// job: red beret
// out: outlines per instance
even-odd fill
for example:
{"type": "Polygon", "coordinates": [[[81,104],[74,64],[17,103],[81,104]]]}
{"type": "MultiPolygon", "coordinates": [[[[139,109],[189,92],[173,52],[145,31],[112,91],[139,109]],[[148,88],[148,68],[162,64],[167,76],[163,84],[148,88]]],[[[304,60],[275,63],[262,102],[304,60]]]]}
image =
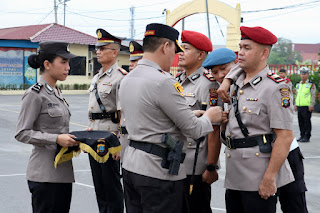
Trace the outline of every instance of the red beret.
{"type": "Polygon", "coordinates": [[[272,33],[266,29],[265,29],[261,27],[248,27],[242,26],[240,27],[241,35],[241,40],[248,39],[252,40],[258,43],[267,45],[271,45],[277,42],[277,37],[272,33]]]}
{"type": "Polygon", "coordinates": [[[193,31],[183,30],[185,31],[182,31],[181,39],[183,43],[189,43],[196,48],[202,51],[211,52],[212,50],[212,44],[209,38],[203,34],[193,31]]]}

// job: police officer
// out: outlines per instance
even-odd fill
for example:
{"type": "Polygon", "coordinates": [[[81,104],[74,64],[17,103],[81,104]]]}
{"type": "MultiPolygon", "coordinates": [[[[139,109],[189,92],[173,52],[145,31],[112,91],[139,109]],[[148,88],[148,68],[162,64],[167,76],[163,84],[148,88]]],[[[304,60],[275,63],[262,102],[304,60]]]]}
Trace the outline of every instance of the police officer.
{"type": "MultiPolygon", "coordinates": [[[[191,138],[186,139],[188,143],[184,165],[185,163],[187,176],[185,196],[188,198],[186,205],[186,209],[189,209],[189,212],[211,212],[210,202],[211,198],[211,188],[210,184],[218,179],[217,166],[221,145],[220,140],[214,140],[215,137],[219,139],[219,131],[214,131],[207,136],[212,140],[207,142],[207,137],[203,140],[198,142],[191,138]],[[192,191],[189,191],[190,185],[192,185],[192,191]],[[194,155],[197,151],[197,156],[194,155]],[[197,149],[197,142],[199,144],[197,149]]],[[[216,92],[212,89],[214,80],[206,71],[202,66],[202,64],[206,57],[208,52],[212,51],[212,43],[208,37],[200,33],[193,31],[183,30],[181,37],[182,43],[181,45],[184,51],[179,53],[179,67],[183,67],[185,71],[176,76],[176,80],[183,86],[184,94],[188,104],[192,110],[197,110],[201,109],[201,104],[204,103],[206,108],[212,106],[217,106],[217,102],[212,101],[216,92]]]]}
{"type": "Polygon", "coordinates": [[[32,204],[33,212],[38,213],[52,212],[57,213],[64,213],[69,212],[72,192],[72,182],[74,182],[74,177],[72,161],[65,162],[54,168],[54,160],[57,144],[63,147],[70,147],[80,144],[74,140],[75,136],[69,134],[69,127],[70,113],[67,101],[62,97],[61,92],[56,86],[57,80],[63,81],[67,78],[69,69],[69,59],[77,57],[69,52],[69,44],[64,42],[48,41],[38,43],[40,48],[38,54],[33,54],[28,57],[28,64],[35,69],[40,68],[42,75],[39,82],[29,88],[25,93],[22,99],[22,104],[20,114],[18,120],[15,138],[19,141],[28,144],[32,144],[34,147],[28,164],[27,173],[27,177],[29,189],[32,195],[32,204]]]}
{"type": "MultiPolygon", "coordinates": [[[[130,72],[136,67],[138,62],[143,56],[143,52],[142,45],[136,41],[131,41],[129,45],[130,56],[129,61],[130,61],[129,66],[129,70],[130,72]]],[[[121,151],[121,159],[122,159],[124,154],[125,148],[129,145],[128,134],[128,133],[125,126],[125,119],[122,112],[121,117],[121,118],[119,130],[120,135],[121,151]]]]}
{"type": "Polygon", "coordinates": [[[311,122],[312,111],[314,110],[315,98],[316,87],[315,84],[308,79],[310,70],[306,67],[301,67],[299,71],[300,71],[300,74],[301,80],[296,86],[296,92],[295,111],[298,111],[298,119],[300,131],[300,138],[296,141],[303,142],[309,142],[310,140],[312,127],[311,122]]]}
{"type": "MultiPolygon", "coordinates": [[[[231,69],[235,64],[237,56],[233,51],[227,48],[220,48],[211,52],[205,60],[202,66],[210,71],[211,74],[214,79],[213,86],[214,96],[217,97],[217,105],[223,107],[224,111],[228,111],[229,107],[227,103],[224,104],[217,92],[221,83],[222,83],[225,77],[229,72],[231,69]]],[[[220,127],[219,128],[220,131],[225,132],[225,123],[222,123],[220,127]]],[[[220,140],[220,137],[216,139],[220,140]]]]}
{"type": "Polygon", "coordinates": [[[292,97],[292,93],[289,87],[280,76],[272,74],[268,68],[267,61],[272,45],[277,42],[277,37],[267,30],[260,27],[242,27],[240,28],[241,32],[240,50],[238,55],[239,62],[226,77],[233,79],[235,84],[231,90],[233,104],[230,113],[226,133],[226,171],[225,185],[226,189],[226,204],[227,212],[276,212],[276,205],[277,199],[275,195],[278,188],[287,184],[294,180],[291,169],[286,159],[293,138],[292,123],[293,116],[292,97]],[[240,69],[240,74],[237,79],[233,78],[240,69]],[[237,70],[234,74],[233,70],[237,70]]]}
{"type": "MultiPolygon", "coordinates": [[[[120,103],[118,97],[118,91],[121,80],[127,73],[124,69],[120,68],[117,63],[117,59],[120,49],[121,42],[124,38],[114,36],[102,29],[97,29],[96,33],[98,38],[96,46],[97,56],[97,60],[102,66],[98,73],[94,76],[91,85],[89,89],[90,93],[89,98],[89,128],[96,130],[102,130],[117,133],[120,119],[120,103]]],[[[123,212],[123,192],[120,180],[120,165],[119,161],[120,157],[120,153],[118,153],[109,158],[106,163],[98,163],[90,154],[89,157],[98,205],[100,213],[115,213],[123,212]]]]}
{"type": "Polygon", "coordinates": [[[132,71],[137,65],[138,61],[142,58],[143,54],[143,52],[142,45],[136,41],[131,41],[129,45],[130,56],[129,61],[130,61],[129,66],[129,71],[132,71]]]}
{"type": "MultiPolygon", "coordinates": [[[[307,213],[308,211],[307,209],[305,193],[307,190],[304,179],[304,173],[303,156],[301,152],[298,144],[296,138],[294,138],[291,144],[289,154],[287,158],[293,173],[295,181],[288,184],[279,188],[277,194],[279,195],[279,199],[281,206],[282,211],[285,213],[307,213]]],[[[207,58],[205,62],[208,62],[208,65],[204,65],[205,67],[209,66],[211,59],[214,64],[215,59],[222,58],[226,57],[227,55],[224,56],[223,51],[219,52],[219,49],[212,52],[207,58]],[[215,52],[216,54],[214,58],[214,57],[215,52]]],[[[211,68],[213,75],[218,81],[222,82],[220,76],[223,78],[229,72],[228,69],[222,69],[218,70],[217,71],[215,67],[211,68]]],[[[236,69],[232,70],[234,76],[232,80],[236,81],[237,77],[241,74],[241,69],[236,69]]],[[[236,56],[231,50],[228,55],[232,57],[232,52],[234,55],[235,58],[236,56]]],[[[223,132],[220,134],[225,135],[223,132]]],[[[224,53],[227,54],[227,52],[224,53]]]]}
{"type": "Polygon", "coordinates": [[[284,69],[280,69],[279,72],[279,76],[282,77],[289,86],[291,88],[292,88],[292,84],[291,80],[287,77],[287,71],[284,69]]]}
{"type": "MultiPolygon", "coordinates": [[[[184,135],[196,139],[206,135],[212,131],[212,122],[220,122],[222,111],[217,107],[208,109],[201,118],[196,117],[187,104],[182,87],[168,72],[173,61],[176,52],[183,51],[177,42],[179,32],[173,28],[162,24],[155,23],[147,25],[143,42],[144,56],[138,63],[137,67],[124,78],[120,87],[120,99],[126,122],[127,130],[129,134],[130,144],[125,150],[123,162],[123,178],[125,193],[126,208],[129,213],[136,212],[153,212],[158,213],[163,212],[174,213],[183,211],[184,183],[186,176],[183,160],[182,146],[186,139],[184,135]]],[[[195,111],[196,115],[200,116],[199,111],[195,111]]]]}

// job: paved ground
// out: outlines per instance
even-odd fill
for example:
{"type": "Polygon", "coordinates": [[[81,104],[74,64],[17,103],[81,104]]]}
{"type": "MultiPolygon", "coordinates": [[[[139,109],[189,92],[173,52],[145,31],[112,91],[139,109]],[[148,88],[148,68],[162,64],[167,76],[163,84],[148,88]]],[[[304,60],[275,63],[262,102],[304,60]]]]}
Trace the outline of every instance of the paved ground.
{"type": "MultiPolygon", "coordinates": [[[[5,213],[10,212],[19,213],[32,212],[30,194],[28,190],[25,173],[32,146],[26,144],[18,143],[14,138],[16,123],[21,104],[21,99],[22,95],[0,95],[0,190],[0,213],[5,213]]],[[[320,118],[319,114],[313,114],[312,120],[313,124],[313,135],[310,143],[304,143],[299,145],[305,157],[305,176],[308,188],[307,197],[309,212],[314,213],[319,212],[320,206],[320,187],[319,180],[320,172],[319,168],[320,158],[320,118]]],[[[76,178],[76,182],[73,186],[73,194],[70,213],[77,213],[98,212],[98,211],[87,154],[82,154],[73,160],[76,178]]],[[[70,105],[72,114],[70,126],[71,131],[84,129],[87,123],[87,107],[88,95],[65,95],[70,105]]],[[[220,178],[217,182],[212,185],[212,208],[214,213],[225,212],[224,195],[223,181],[225,172],[224,167],[224,157],[222,149],[221,156],[221,162],[222,168],[219,172],[220,178]]],[[[295,116],[294,126],[295,136],[298,136],[298,130],[297,121],[295,116]]]]}

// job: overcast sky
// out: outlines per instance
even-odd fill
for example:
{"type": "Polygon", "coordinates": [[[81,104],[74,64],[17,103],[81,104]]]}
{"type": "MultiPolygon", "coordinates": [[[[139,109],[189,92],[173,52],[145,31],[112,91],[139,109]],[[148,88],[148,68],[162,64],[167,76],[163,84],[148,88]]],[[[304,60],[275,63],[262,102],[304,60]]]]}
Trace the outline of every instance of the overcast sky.
{"type": "MultiPolygon", "coordinates": [[[[113,34],[120,36],[130,37],[130,7],[134,6],[135,15],[134,18],[135,39],[142,39],[146,24],[154,22],[165,23],[165,17],[162,13],[164,9],[168,9],[172,11],[180,5],[189,1],[185,0],[77,0],[71,0],[66,2],[65,22],[66,26],[94,36],[97,28],[103,28],[113,34]]],[[[255,0],[220,0],[233,7],[240,3],[242,14],[244,21],[241,25],[246,26],[261,26],[266,28],[272,32],[277,36],[289,39],[295,43],[320,43],[320,29],[319,25],[320,17],[320,1],[312,0],[269,0],[265,1],[255,0]]],[[[21,26],[53,23],[55,20],[54,9],[54,0],[31,0],[27,1],[19,0],[0,0],[0,28],[5,28],[21,26]]],[[[229,23],[221,18],[214,15],[210,15],[210,29],[212,43],[218,45],[225,45],[226,41],[226,27],[229,23]]],[[[198,14],[185,18],[185,29],[197,31],[208,35],[207,22],[206,14],[198,14]]],[[[56,0],[58,5],[58,23],[64,25],[64,8],[63,4],[56,0]]],[[[179,23],[174,27],[181,32],[181,24],[179,23]]]]}

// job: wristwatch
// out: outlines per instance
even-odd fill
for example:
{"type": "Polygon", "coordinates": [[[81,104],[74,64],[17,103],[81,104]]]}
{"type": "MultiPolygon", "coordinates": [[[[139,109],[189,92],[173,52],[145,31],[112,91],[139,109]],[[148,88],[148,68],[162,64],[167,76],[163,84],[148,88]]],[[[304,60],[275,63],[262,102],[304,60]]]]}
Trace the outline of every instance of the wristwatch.
{"type": "Polygon", "coordinates": [[[210,172],[214,171],[220,168],[219,167],[219,166],[212,164],[208,164],[206,168],[206,170],[208,170],[210,172]]]}

